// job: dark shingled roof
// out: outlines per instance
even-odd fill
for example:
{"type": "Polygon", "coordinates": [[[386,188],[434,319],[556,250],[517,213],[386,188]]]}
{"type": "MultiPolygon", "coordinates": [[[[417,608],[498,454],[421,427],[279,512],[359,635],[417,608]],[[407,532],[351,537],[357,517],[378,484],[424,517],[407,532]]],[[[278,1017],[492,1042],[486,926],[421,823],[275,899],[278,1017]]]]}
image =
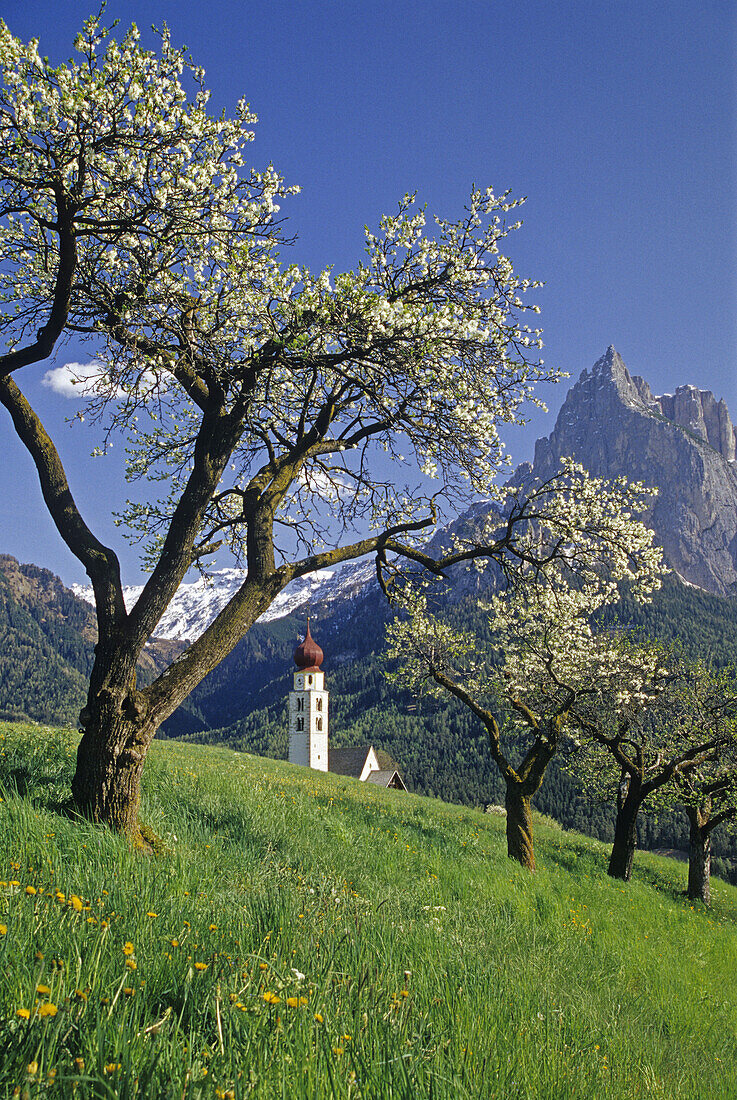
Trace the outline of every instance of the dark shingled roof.
{"type": "Polygon", "coordinates": [[[330,747],[328,755],[328,766],[329,772],[359,778],[364,767],[370,747],[352,747],[334,748],[330,747]]]}
{"type": "Polygon", "coordinates": [[[396,769],[391,768],[386,770],[372,771],[367,777],[367,781],[387,788],[391,787],[397,789],[406,790],[405,785],[399,773],[396,769]]]}
{"type": "MultiPolygon", "coordinates": [[[[357,747],[330,748],[328,758],[328,769],[330,773],[344,775],[359,779],[366,763],[367,758],[372,746],[361,746],[357,747]]],[[[367,781],[386,787],[390,786],[406,790],[396,764],[388,753],[382,750],[374,750],[380,770],[371,771],[367,777],[367,781]]]]}

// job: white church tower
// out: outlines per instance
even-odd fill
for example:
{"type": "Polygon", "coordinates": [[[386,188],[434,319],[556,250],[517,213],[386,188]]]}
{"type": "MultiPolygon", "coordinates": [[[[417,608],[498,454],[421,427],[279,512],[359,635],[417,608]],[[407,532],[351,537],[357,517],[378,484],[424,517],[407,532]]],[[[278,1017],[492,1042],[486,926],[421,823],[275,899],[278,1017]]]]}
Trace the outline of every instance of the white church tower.
{"type": "Polygon", "coordinates": [[[289,762],[328,772],[328,692],[324,690],[324,673],[319,669],[323,659],[323,651],[310,635],[309,620],[304,641],[295,649],[294,660],[298,670],[294,672],[294,690],[289,693],[289,762]]]}

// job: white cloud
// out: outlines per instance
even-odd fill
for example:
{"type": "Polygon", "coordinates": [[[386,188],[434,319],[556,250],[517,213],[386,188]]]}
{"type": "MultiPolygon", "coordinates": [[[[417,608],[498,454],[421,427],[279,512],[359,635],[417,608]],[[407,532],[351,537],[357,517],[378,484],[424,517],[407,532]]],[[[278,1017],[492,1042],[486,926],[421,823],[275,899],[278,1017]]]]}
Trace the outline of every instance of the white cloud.
{"type": "Polygon", "coordinates": [[[85,363],[71,362],[47,371],[42,380],[42,384],[48,387],[61,396],[71,399],[82,400],[96,393],[105,376],[104,366],[95,360],[85,363]]]}

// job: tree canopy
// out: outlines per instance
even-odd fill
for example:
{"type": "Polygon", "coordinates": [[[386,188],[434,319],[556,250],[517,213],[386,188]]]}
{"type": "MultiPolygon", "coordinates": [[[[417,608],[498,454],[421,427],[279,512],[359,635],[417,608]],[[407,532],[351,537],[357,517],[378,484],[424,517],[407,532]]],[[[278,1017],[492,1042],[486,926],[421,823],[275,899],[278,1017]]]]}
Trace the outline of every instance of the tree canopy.
{"type": "Polygon", "coordinates": [[[502,248],[522,201],[474,187],[460,219],[431,219],[410,194],[366,236],[366,254],[352,271],[314,273],[280,258],[285,239],[278,205],[293,192],[274,168],[245,168],[255,117],[243,99],[232,118],[210,113],[203,71],[162,31],[158,51],[145,50],[135,26],[116,41],[98,17],[87,21],[75,42],[76,57],[56,67],[0,24],[0,326],[7,348],[0,357],[0,397],[35,464],[47,507],[64,541],[82,563],[94,586],[99,634],[74,788],[77,805],[93,816],[134,833],[140,773],[148,746],[159,724],[235,644],[292,578],[374,551],[384,558],[416,546],[413,536],[465,499],[492,494],[503,459],[499,424],[520,421],[534,382],[557,377],[537,359],[540,331],[525,324],[524,293],[537,284],[518,277],[502,248]],[[133,609],[124,605],[118,556],[97,538],[77,505],[56,447],[17,382],[23,371],[49,357],[70,335],[89,341],[97,373],[80,381],[89,417],[127,440],[128,476],[155,485],[158,499],[131,502],[120,522],[143,545],[150,577],[133,609]],[[204,565],[220,548],[231,550],[246,568],[243,586],[210,626],[171,668],[146,688],[136,686],[135,661],[190,567],[204,565]]]}

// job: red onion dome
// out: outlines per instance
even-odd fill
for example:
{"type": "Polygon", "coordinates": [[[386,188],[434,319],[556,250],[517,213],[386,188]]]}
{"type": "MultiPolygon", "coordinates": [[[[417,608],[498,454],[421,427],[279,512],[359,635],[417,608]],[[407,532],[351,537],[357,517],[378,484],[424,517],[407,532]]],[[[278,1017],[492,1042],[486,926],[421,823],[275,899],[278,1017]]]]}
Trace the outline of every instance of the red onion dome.
{"type": "Polygon", "coordinates": [[[311,635],[308,621],[306,636],[304,640],[296,649],[294,653],[294,661],[298,668],[304,671],[318,671],[324,657],[322,648],[314,641],[311,635]]]}

